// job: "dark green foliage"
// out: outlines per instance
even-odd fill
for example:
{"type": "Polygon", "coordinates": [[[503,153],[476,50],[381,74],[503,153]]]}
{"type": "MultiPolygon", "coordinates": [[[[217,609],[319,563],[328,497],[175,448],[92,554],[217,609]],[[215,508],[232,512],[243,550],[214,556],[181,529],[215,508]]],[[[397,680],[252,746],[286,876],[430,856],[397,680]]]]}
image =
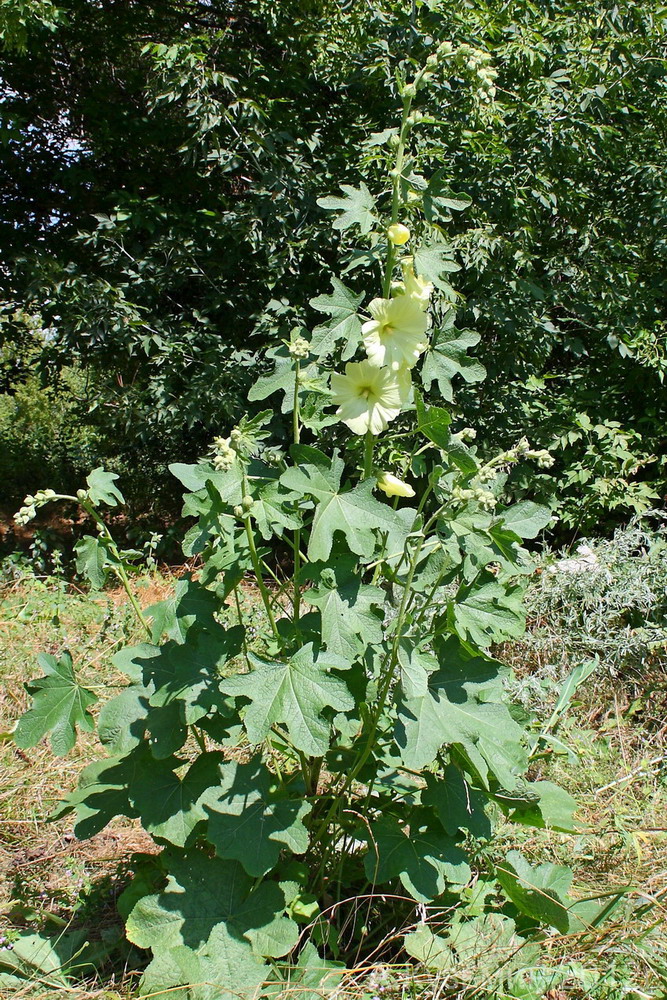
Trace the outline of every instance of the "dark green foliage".
{"type": "Polygon", "coordinates": [[[103,435],[105,456],[133,462],[139,448],[161,477],[165,461],[191,459],[237,418],[264,349],[297,328],[322,327],[321,309],[333,318],[313,339],[319,354],[337,337],[355,337],[322,275],[332,261],[331,238],[320,220],[330,209],[339,226],[355,219],[367,244],[350,250],[343,296],[360,292],[358,266],[378,260],[366,231],[378,210],[368,189],[354,184],[362,160],[369,178],[383,166],[392,83],[383,60],[426,55],[431,38],[470,42],[490,52],[498,74],[495,105],[478,105],[463,82],[433,92],[423,111],[431,118],[427,143],[417,152],[430,163],[426,182],[418,162],[405,186],[422,195],[427,221],[447,225],[453,244],[435,243],[421,251],[421,267],[446,293],[458,259],[467,266],[457,283],[470,333],[442,334],[425,367],[426,382],[449,399],[451,373],[460,372],[468,383],[458,398],[465,422],[477,428],[483,446],[507,445],[525,432],[537,445],[557,447],[558,496],[566,528],[584,528],[647,506],[664,482],[665,368],[664,263],[665,167],[665,13],[658,3],[587,4],[565,0],[538,10],[525,0],[462,7],[458,4],[306,0],[108,5],[65,0],[59,5],[17,2],[3,7],[6,142],[1,150],[5,298],[39,312],[52,334],[43,360],[56,368],[78,361],[96,386],[87,421],[103,435]],[[481,336],[476,362],[464,356],[473,336],[481,336]],[[485,365],[490,375],[483,389],[476,387],[485,365]]]}

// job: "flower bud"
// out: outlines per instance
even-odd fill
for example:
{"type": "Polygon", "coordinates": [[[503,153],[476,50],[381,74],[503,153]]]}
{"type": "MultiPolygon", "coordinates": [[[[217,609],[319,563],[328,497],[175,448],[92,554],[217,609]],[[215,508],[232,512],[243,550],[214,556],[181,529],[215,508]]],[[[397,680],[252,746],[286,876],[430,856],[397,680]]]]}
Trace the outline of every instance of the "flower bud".
{"type": "Polygon", "coordinates": [[[288,350],[291,357],[296,360],[308,357],[309,351],[309,343],[304,337],[296,337],[290,344],[288,350]]]}
{"type": "Polygon", "coordinates": [[[432,54],[428,56],[426,62],[426,66],[434,70],[438,65],[438,54],[432,54]]]}
{"type": "Polygon", "coordinates": [[[233,512],[236,517],[240,519],[244,517],[245,513],[243,507],[239,505],[237,505],[233,508],[233,512]]]}
{"type": "Polygon", "coordinates": [[[388,227],[387,234],[389,241],[395,246],[401,246],[408,242],[410,238],[410,230],[404,225],[400,223],[394,223],[388,227]]]}
{"type": "Polygon", "coordinates": [[[78,500],[83,501],[87,499],[87,491],[83,489],[78,489],[80,490],[77,490],[76,496],[78,500]]]}
{"type": "Polygon", "coordinates": [[[404,86],[402,93],[403,96],[409,98],[415,98],[417,91],[417,89],[414,83],[412,83],[404,86]]]}
{"type": "Polygon", "coordinates": [[[410,485],[388,472],[382,472],[377,481],[377,486],[385,492],[388,496],[409,497],[415,496],[415,491],[410,485]]]}
{"type": "Polygon", "coordinates": [[[251,495],[244,495],[242,499],[242,506],[245,511],[249,511],[253,507],[254,501],[251,495]]]}

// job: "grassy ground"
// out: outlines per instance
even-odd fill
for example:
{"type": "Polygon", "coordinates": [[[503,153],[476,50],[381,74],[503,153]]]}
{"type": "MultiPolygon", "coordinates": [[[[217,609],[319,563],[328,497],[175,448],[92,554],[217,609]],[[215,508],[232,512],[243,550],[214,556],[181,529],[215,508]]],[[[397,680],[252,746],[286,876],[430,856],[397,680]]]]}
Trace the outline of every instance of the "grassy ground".
{"type": "MultiPolygon", "coordinates": [[[[643,677],[636,670],[629,679],[604,662],[582,689],[558,733],[571,752],[544,765],[544,775],[562,783],[581,803],[581,833],[576,836],[503,828],[501,838],[508,848],[518,843],[533,859],[561,862],[573,866],[579,894],[628,889],[606,924],[594,935],[548,938],[539,963],[546,973],[525,972],[528,998],[544,996],[550,1000],[591,997],[609,1000],[667,996],[667,831],[665,746],[667,731],[654,695],[665,687],[667,667],[659,652],[646,660],[643,677]]],[[[54,758],[47,743],[27,752],[17,750],[7,733],[27,704],[22,682],[39,673],[34,661],[38,652],[72,651],[83,683],[100,692],[124,682],[109,665],[112,652],[137,634],[132,614],[121,593],[111,591],[91,598],[71,587],[29,579],[5,587],[0,594],[0,791],[0,911],[8,918],[0,929],[0,949],[11,946],[15,928],[92,928],[100,945],[117,943],[116,899],[131,870],[133,854],[154,850],[152,842],[134,822],[119,820],[84,844],[73,839],[70,820],[45,821],[62,794],[74,786],[81,767],[100,753],[93,736],[84,733],[68,758],[54,758]]],[[[133,993],[137,955],[116,945],[97,977],[81,988],[51,987],[45,982],[19,987],[0,986],[2,1000],[37,997],[41,1000],[127,1000],[133,993]]],[[[518,672],[514,694],[543,718],[549,717],[566,667],[556,657],[555,648],[550,651],[530,640],[502,651],[518,672]]],[[[351,978],[348,993],[369,1000],[397,996],[449,996],[433,978],[401,969],[382,969],[351,978]]],[[[172,583],[155,574],[137,582],[140,601],[145,607],[166,595],[172,583]]],[[[482,987],[471,992],[484,997],[482,987]]],[[[252,606],[251,592],[244,599],[252,606]]]]}

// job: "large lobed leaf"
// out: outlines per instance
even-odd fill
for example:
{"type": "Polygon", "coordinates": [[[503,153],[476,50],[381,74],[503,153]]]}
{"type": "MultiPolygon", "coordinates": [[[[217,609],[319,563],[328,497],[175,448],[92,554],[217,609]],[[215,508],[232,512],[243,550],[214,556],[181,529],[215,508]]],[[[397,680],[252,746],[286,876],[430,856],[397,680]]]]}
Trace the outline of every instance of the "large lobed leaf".
{"type": "Polygon", "coordinates": [[[254,669],[251,672],[226,679],[222,685],[223,691],[231,696],[246,698],[250,702],[245,710],[244,723],[250,742],[254,745],[260,744],[268,735],[273,725],[280,725],[285,727],[294,746],[308,755],[321,756],[328,750],[331,723],[324,713],[328,709],[340,712],[349,711],[354,708],[354,699],[344,682],[328,673],[329,668],[348,666],[332,653],[315,654],[311,643],[300,649],[291,659],[282,662],[262,659],[251,654],[254,669]]]}
{"type": "Polygon", "coordinates": [[[96,726],[88,708],[97,701],[96,695],[79,684],[75,676],[72,659],[69,653],[65,652],[58,658],[49,654],[41,654],[37,659],[44,672],[44,676],[25,685],[33,700],[32,706],[19,720],[14,735],[15,744],[22,748],[35,747],[46,734],[50,733],[50,742],[55,755],[64,756],[73,748],[76,740],[76,726],[85,731],[93,731],[96,726]]]}
{"type": "MultiPolygon", "coordinates": [[[[225,1000],[252,995],[269,973],[262,957],[276,958],[287,954],[297,942],[298,927],[285,916],[285,895],[277,882],[256,883],[237,862],[209,857],[199,849],[186,852],[169,851],[165,856],[169,874],[163,891],[141,898],[129,914],[126,930],[129,940],[140,947],[153,950],[153,959],[142,979],[141,994],[152,994],[186,986],[189,1000],[225,1000]]],[[[173,995],[184,995],[182,989],[173,995]]]]}

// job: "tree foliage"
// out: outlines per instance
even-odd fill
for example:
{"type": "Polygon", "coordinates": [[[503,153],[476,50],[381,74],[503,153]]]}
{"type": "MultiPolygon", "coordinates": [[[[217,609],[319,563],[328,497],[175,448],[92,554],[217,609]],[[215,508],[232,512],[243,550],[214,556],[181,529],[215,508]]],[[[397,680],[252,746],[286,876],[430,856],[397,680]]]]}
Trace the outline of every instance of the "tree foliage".
{"type": "MultiPolygon", "coordinates": [[[[587,3],[563,0],[539,10],[527,0],[460,6],[443,0],[353,2],[260,0],[111,5],[64,1],[4,3],[0,34],[5,45],[2,164],[4,297],[40,315],[51,373],[76,358],[94,378],[89,420],[103,430],[105,457],[143,449],[157,463],[198,454],[228,416],[235,417],[266,345],[296,329],[320,328],[323,308],[340,322],[314,338],[322,352],[339,336],[354,337],[345,309],[360,291],[359,266],[379,266],[369,188],[354,185],[361,163],[370,189],[383,166],[392,85],[385,59],[427,55],[431,38],[475,45],[491,55],[498,74],[493,106],[478,106],[461,79],[432,93],[425,107],[430,134],[418,154],[429,160],[429,180],[416,168],[404,184],[422,199],[428,223],[449,226],[454,253],[435,243],[422,251],[421,268],[462,306],[463,334],[443,334],[426,370],[429,391],[451,401],[451,376],[460,371],[468,381],[457,404],[486,447],[506,446],[522,433],[558,450],[558,495],[566,525],[581,528],[650,504],[664,483],[664,242],[661,227],[665,211],[665,12],[658,3],[587,3]],[[343,251],[348,221],[359,223],[361,239],[349,253],[341,287],[327,300],[335,245],[320,221],[332,208],[343,251]],[[447,278],[457,260],[466,264],[454,294],[447,278]],[[481,338],[475,363],[461,359],[476,336],[481,338]]],[[[14,336],[11,312],[3,336],[14,336]]]]}

